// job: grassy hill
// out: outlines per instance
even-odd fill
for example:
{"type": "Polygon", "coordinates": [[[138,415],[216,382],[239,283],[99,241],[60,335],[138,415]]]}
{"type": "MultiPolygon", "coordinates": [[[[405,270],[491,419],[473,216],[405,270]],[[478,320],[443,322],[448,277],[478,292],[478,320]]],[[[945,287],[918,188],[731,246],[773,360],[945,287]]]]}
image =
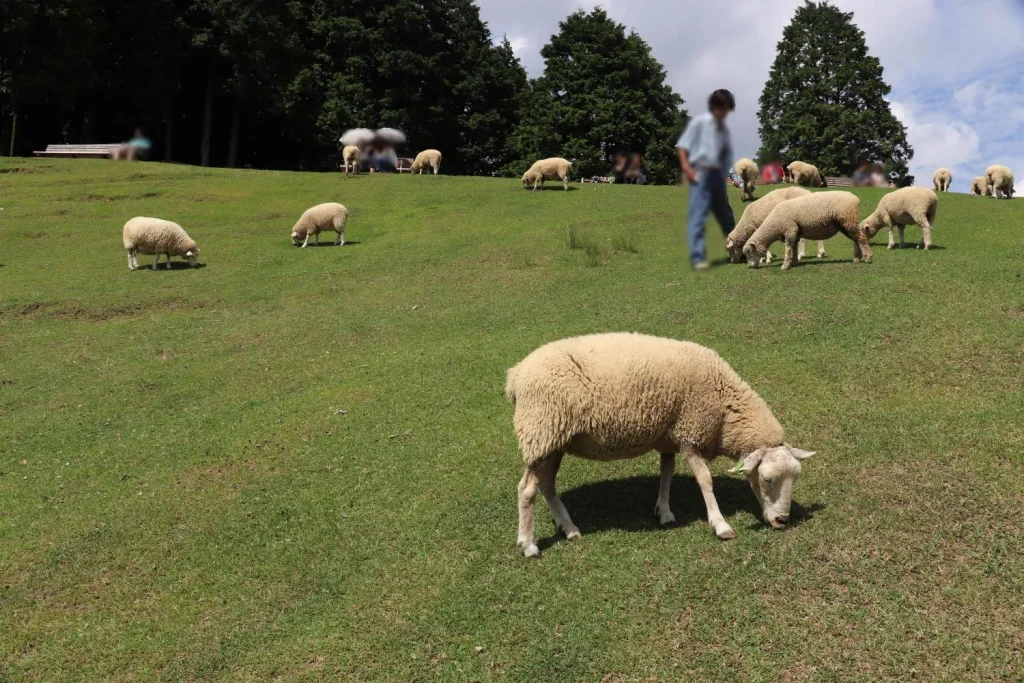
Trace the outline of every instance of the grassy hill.
{"type": "MultiPolygon", "coordinates": [[[[875,263],[854,265],[848,239],[830,239],[827,258],[786,271],[728,266],[690,273],[680,237],[686,192],[676,187],[574,186],[573,191],[524,192],[515,180],[284,173],[101,162],[3,159],[0,170],[0,680],[634,680],[1012,680],[1024,677],[1024,485],[1019,474],[1024,460],[1024,203],[947,194],[940,199],[933,251],[884,250],[885,233],[875,237],[875,263]],[[539,561],[526,561],[515,546],[515,489],[522,470],[502,389],[505,370],[542,343],[570,335],[626,329],[690,340],[715,348],[772,405],[792,444],[817,451],[796,488],[792,529],[776,533],[760,523],[754,496],[722,459],[713,465],[718,502],[740,538],[721,544],[707,525],[699,490],[681,461],[672,496],[679,527],[661,529],[655,517],[657,456],[603,465],[567,458],[559,479],[564,502],[585,536],[577,543],[556,539],[550,516],[538,498],[539,561]],[[177,220],[198,241],[204,268],[128,272],[121,225],[136,214],[177,220]],[[349,245],[298,250],[287,235],[305,207],[340,200],[350,208],[349,245]],[[567,230],[591,249],[569,249],[567,230]]],[[[872,211],[882,192],[864,189],[862,213],[872,211]]],[[[712,257],[724,257],[722,238],[712,235],[712,257]]]]}

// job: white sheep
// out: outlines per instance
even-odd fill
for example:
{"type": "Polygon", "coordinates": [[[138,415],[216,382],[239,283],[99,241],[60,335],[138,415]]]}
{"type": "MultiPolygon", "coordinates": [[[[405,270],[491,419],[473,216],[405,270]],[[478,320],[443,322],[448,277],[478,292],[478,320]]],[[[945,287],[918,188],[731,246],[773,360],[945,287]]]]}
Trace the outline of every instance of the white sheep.
{"type": "Polygon", "coordinates": [[[990,195],[996,198],[1005,197],[1003,198],[1011,199],[1015,191],[1014,186],[1014,176],[1010,168],[1003,165],[992,165],[986,169],[986,182],[990,195]]]}
{"type": "Polygon", "coordinates": [[[931,245],[931,232],[935,218],[938,200],[936,193],[928,188],[916,187],[904,187],[883,196],[874,212],[867,217],[860,225],[869,239],[884,227],[888,229],[888,249],[894,249],[893,229],[898,227],[900,238],[900,249],[905,247],[904,234],[905,226],[911,224],[919,225],[922,229],[922,241],[918,247],[928,249],[931,245]]]}
{"type": "Polygon", "coordinates": [[[522,183],[525,189],[531,188],[535,191],[542,186],[545,180],[561,179],[566,192],[569,188],[572,163],[562,158],[555,157],[537,161],[522,175],[522,183]]]}
{"type": "Polygon", "coordinates": [[[950,170],[942,166],[933,173],[933,187],[935,192],[948,192],[953,180],[950,170]]]}
{"type": "Polygon", "coordinates": [[[854,242],[854,263],[860,262],[862,256],[869,263],[873,257],[867,240],[858,223],[858,216],[860,201],[857,196],[845,191],[828,191],[815,193],[782,202],[776,206],[749,239],[743,248],[749,267],[756,268],[772,243],[781,240],[785,241],[785,253],[781,270],[788,270],[791,266],[799,238],[825,240],[839,231],[854,242]]]}
{"type": "Polygon", "coordinates": [[[989,190],[986,178],[985,176],[978,176],[972,179],[970,191],[970,195],[975,196],[989,196],[989,190]]]}
{"type": "Polygon", "coordinates": [[[814,187],[825,187],[826,183],[818,170],[816,166],[802,161],[793,161],[787,168],[786,178],[787,182],[814,187]]]}
{"type": "Polygon", "coordinates": [[[139,267],[137,257],[138,253],[156,256],[151,268],[156,271],[161,254],[166,255],[166,268],[171,269],[171,256],[181,256],[193,267],[197,267],[199,250],[195,242],[178,224],[161,219],[146,217],[135,217],[126,222],[123,229],[123,243],[127,252],[129,269],[134,270],[139,267]]]}
{"type": "Polygon", "coordinates": [[[348,145],[343,148],[342,155],[343,160],[342,169],[347,175],[351,173],[359,174],[361,163],[361,152],[359,147],[354,145],[348,145]]]}
{"type": "Polygon", "coordinates": [[[540,555],[534,540],[533,508],[538,488],[544,496],[559,530],[570,540],[581,536],[557,494],[555,481],[564,453],[599,462],[637,457],[655,449],[661,454],[661,477],[655,512],[663,525],[676,522],[668,501],[676,453],[683,453],[703,494],[710,524],[720,540],[735,538],[736,534],[721,514],[715,499],[708,462],[721,454],[741,461],[733,471],[743,472],[760,504],[765,523],[782,530],[789,521],[792,487],[801,470],[800,462],[814,454],[784,444],[784,431],[767,405],[715,351],[692,343],[629,333],[610,333],[564,339],[540,347],[507,372],[506,394],[515,407],[514,427],[526,468],[518,487],[519,528],[518,543],[527,558],[540,555]]]}
{"type": "MultiPolygon", "coordinates": [[[[745,243],[778,204],[784,201],[811,194],[809,190],[799,187],[789,187],[771,191],[747,207],[733,231],[727,236],[726,245],[731,262],[737,263],[741,260],[745,243]]],[[[798,260],[802,260],[805,255],[805,248],[806,240],[801,239],[799,243],[798,260]]],[[[825,257],[824,241],[818,240],[817,258],[825,257]]],[[[772,259],[771,251],[766,251],[764,257],[765,263],[770,263],[772,259]]]]}
{"type": "Polygon", "coordinates": [[[745,197],[749,200],[754,200],[754,192],[756,180],[759,172],[758,166],[750,158],[742,158],[735,162],[733,169],[742,182],[741,200],[745,197]]]}
{"type": "Polygon", "coordinates": [[[442,157],[441,153],[437,150],[433,149],[429,149],[420,152],[415,158],[410,167],[410,172],[422,174],[425,168],[432,168],[434,175],[438,175],[442,157]]]}
{"type": "Polygon", "coordinates": [[[309,236],[314,236],[316,245],[319,245],[319,232],[330,230],[338,233],[334,245],[341,246],[345,241],[345,229],[348,217],[348,209],[340,203],[323,203],[306,210],[292,229],[291,238],[293,245],[298,246],[301,239],[301,248],[307,247],[309,236]]]}

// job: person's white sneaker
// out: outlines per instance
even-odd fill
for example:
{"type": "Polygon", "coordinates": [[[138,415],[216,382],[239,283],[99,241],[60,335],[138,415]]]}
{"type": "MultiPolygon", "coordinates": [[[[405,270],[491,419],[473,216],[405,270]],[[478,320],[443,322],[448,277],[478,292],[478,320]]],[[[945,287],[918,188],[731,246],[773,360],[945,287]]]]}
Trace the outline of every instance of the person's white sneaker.
{"type": "Polygon", "coordinates": [[[699,261],[692,264],[692,269],[696,271],[701,271],[709,269],[710,265],[708,261],[699,261]]]}

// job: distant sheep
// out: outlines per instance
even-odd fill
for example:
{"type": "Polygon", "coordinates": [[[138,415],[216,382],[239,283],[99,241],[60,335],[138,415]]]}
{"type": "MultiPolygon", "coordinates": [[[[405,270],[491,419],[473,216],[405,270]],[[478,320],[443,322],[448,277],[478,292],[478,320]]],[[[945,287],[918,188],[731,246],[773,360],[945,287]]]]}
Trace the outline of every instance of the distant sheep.
{"type": "Polygon", "coordinates": [[[761,225],[748,240],[743,250],[748,262],[749,267],[756,268],[772,243],[781,240],[785,241],[785,254],[781,270],[787,270],[791,267],[799,238],[824,240],[840,232],[854,242],[854,263],[859,262],[863,256],[866,262],[871,262],[872,252],[858,221],[860,201],[857,196],[845,191],[830,191],[811,194],[782,202],[774,208],[761,225]]]}
{"type": "Polygon", "coordinates": [[[410,168],[410,172],[421,174],[425,168],[432,168],[434,175],[438,175],[442,157],[441,153],[437,150],[433,149],[429,149],[420,152],[415,158],[410,168]]]}
{"type": "Polygon", "coordinates": [[[973,178],[971,183],[970,194],[973,196],[989,196],[989,190],[985,176],[978,176],[973,178]]]}
{"type": "Polygon", "coordinates": [[[344,147],[342,154],[343,162],[342,169],[347,175],[351,173],[359,173],[361,162],[361,153],[358,146],[351,145],[344,147]]]}
{"type": "Polygon", "coordinates": [[[749,200],[754,200],[754,192],[756,180],[758,176],[759,170],[758,166],[749,158],[742,158],[735,162],[733,169],[742,181],[742,186],[741,199],[745,198],[749,200]]]}
{"type": "Polygon", "coordinates": [[[948,169],[943,167],[936,170],[933,175],[933,187],[935,192],[948,192],[952,182],[952,177],[951,173],[948,169]]]}
{"type": "Polygon", "coordinates": [[[301,240],[301,248],[307,247],[309,236],[314,236],[316,245],[319,245],[319,232],[331,230],[338,234],[334,245],[341,246],[345,241],[345,231],[348,215],[348,209],[340,203],[323,203],[315,206],[304,212],[291,231],[291,238],[293,245],[298,246],[301,240]]]}
{"type": "Polygon", "coordinates": [[[904,234],[905,226],[911,224],[919,225],[922,229],[922,241],[918,248],[929,249],[931,245],[931,232],[935,218],[938,200],[936,193],[932,190],[920,187],[906,187],[894,191],[883,196],[874,212],[861,223],[861,227],[869,239],[884,227],[889,230],[888,249],[894,249],[893,228],[898,228],[900,236],[900,249],[905,247],[904,234]]]}
{"type": "Polygon", "coordinates": [[[138,253],[156,256],[150,269],[157,270],[161,254],[166,255],[166,268],[171,269],[170,256],[178,256],[184,258],[193,267],[198,266],[199,250],[195,242],[178,224],[161,219],[145,217],[136,217],[129,220],[123,227],[123,243],[128,255],[128,266],[131,271],[139,268],[137,257],[138,253]]]}
{"type": "Polygon", "coordinates": [[[992,165],[986,169],[986,182],[990,195],[996,198],[1004,198],[1011,199],[1014,193],[1014,176],[1012,172],[1008,167],[1001,165],[992,165]]]}
{"type": "Polygon", "coordinates": [[[566,191],[569,189],[570,177],[572,163],[562,158],[555,157],[537,161],[522,175],[522,183],[525,189],[531,188],[535,191],[542,186],[545,180],[561,180],[566,191]]]}
{"type": "Polygon", "coordinates": [[[763,399],[713,350],[691,343],[637,334],[613,333],[564,339],[540,347],[507,372],[506,395],[515,407],[514,428],[526,468],[518,489],[519,527],[517,541],[527,558],[540,554],[534,539],[534,504],[538,490],[543,494],[559,530],[570,540],[581,535],[557,494],[555,481],[564,453],[600,462],[637,457],[655,449],[661,454],[661,477],[655,512],[663,525],[676,522],[668,501],[677,452],[684,455],[703,494],[710,523],[719,539],[732,539],[737,535],[721,514],[714,495],[708,462],[721,454],[740,461],[734,471],[744,473],[761,506],[763,520],[777,530],[785,528],[790,514],[792,487],[801,470],[801,461],[815,454],[785,445],[783,429],[763,399]]]}
{"type": "MultiPolygon", "coordinates": [[[[733,231],[727,236],[726,245],[731,262],[739,263],[743,256],[743,248],[746,242],[777,205],[784,201],[811,194],[809,190],[799,187],[790,187],[773,190],[747,207],[733,231]]],[[[801,238],[799,245],[798,260],[802,260],[805,252],[805,240],[801,238]]],[[[817,257],[822,258],[825,254],[824,242],[819,240],[817,257]]],[[[770,263],[772,259],[771,252],[766,250],[764,257],[765,263],[770,263]]]]}
{"type": "Polygon", "coordinates": [[[793,161],[787,168],[787,182],[814,187],[825,187],[826,183],[818,170],[816,166],[800,161],[793,161]]]}

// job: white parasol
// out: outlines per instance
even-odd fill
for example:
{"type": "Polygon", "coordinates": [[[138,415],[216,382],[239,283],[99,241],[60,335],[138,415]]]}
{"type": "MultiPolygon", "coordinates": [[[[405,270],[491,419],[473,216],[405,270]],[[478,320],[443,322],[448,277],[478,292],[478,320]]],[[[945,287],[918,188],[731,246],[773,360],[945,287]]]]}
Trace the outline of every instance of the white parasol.
{"type": "Polygon", "coordinates": [[[384,141],[392,145],[398,145],[406,143],[406,136],[402,131],[392,128],[380,128],[375,132],[376,138],[384,141]]]}
{"type": "Polygon", "coordinates": [[[352,145],[357,146],[363,146],[372,143],[375,137],[374,131],[366,128],[358,128],[348,130],[341,136],[340,141],[342,145],[348,146],[352,145]]]}

